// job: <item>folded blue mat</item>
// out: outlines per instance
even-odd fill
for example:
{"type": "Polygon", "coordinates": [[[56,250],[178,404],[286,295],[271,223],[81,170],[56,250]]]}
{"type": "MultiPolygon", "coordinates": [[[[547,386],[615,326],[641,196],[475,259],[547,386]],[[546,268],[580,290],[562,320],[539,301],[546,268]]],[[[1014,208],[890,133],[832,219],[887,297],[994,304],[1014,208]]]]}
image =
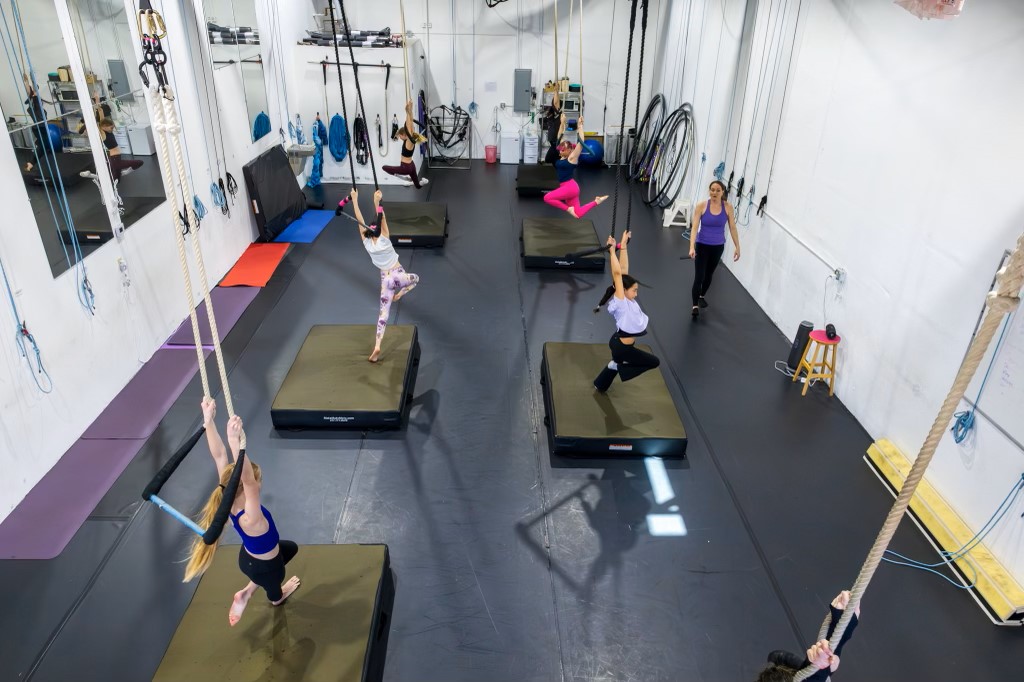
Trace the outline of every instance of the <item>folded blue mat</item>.
{"type": "Polygon", "coordinates": [[[285,243],[310,243],[314,242],[327,223],[335,217],[333,210],[319,210],[309,209],[301,217],[291,224],[275,238],[274,242],[285,243]]]}

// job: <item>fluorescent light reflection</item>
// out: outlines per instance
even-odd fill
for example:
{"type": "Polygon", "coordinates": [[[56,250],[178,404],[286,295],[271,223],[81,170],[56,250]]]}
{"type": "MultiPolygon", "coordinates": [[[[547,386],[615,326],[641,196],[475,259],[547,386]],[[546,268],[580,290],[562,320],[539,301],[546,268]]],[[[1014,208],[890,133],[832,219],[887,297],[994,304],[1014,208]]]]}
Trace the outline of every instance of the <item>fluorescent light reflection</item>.
{"type": "Polygon", "coordinates": [[[681,514],[649,514],[647,517],[647,525],[648,531],[651,536],[684,536],[688,533],[681,514]]]}
{"type": "Polygon", "coordinates": [[[670,482],[662,459],[654,457],[646,457],[644,461],[654,497],[655,504],[663,504],[673,499],[675,494],[670,482]]]}
{"type": "MultiPolygon", "coordinates": [[[[661,505],[674,499],[675,495],[662,459],[655,457],[646,457],[644,461],[655,503],[661,505]]],[[[674,536],[686,536],[687,530],[682,515],[677,513],[647,515],[647,528],[651,536],[659,536],[663,537],[674,536]]],[[[671,505],[668,511],[679,512],[679,505],[671,505]]]]}

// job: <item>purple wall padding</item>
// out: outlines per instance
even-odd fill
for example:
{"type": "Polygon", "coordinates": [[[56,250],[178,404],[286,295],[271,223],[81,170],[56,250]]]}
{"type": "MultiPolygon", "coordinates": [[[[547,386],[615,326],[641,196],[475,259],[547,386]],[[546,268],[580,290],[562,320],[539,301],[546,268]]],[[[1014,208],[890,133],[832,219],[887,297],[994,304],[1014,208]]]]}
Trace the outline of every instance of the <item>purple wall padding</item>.
{"type": "MultiPolygon", "coordinates": [[[[238,321],[243,313],[259,292],[259,287],[215,287],[211,292],[211,298],[220,336],[222,340],[238,321]]],[[[194,346],[194,340],[190,320],[186,319],[167,340],[165,345],[176,346],[194,346]]],[[[200,299],[197,309],[201,337],[203,345],[211,345],[213,341],[209,326],[205,303],[200,299]]]]}
{"type": "Polygon", "coordinates": [[[126,440],[79,440],[40,481],[0,525],[0,559],[51,559],[59,555],[118,477],[144,444],[144,439],[126,440]]]}
{"type": "MultiPolygon", "coordinates": [[[[193,351],[161,349],[146,363],[82,435],[82,439],[144,439],[150,436],[168,410],[198,370],[197,359],[193,351]]],[[[200,408],[197,397],[196,412],[198,416],[200,408]]]]}

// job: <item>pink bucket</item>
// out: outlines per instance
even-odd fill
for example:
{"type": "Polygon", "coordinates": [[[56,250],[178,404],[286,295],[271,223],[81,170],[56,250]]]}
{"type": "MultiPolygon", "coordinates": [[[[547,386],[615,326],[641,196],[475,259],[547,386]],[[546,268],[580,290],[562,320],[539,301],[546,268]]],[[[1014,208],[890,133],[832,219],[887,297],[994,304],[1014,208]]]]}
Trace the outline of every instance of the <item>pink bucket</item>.
{"type": "Polygon", "coordinates": [[[485,145],[485,159],[486,163],[492,164],[497,162],[497,145],[485,145]]]}

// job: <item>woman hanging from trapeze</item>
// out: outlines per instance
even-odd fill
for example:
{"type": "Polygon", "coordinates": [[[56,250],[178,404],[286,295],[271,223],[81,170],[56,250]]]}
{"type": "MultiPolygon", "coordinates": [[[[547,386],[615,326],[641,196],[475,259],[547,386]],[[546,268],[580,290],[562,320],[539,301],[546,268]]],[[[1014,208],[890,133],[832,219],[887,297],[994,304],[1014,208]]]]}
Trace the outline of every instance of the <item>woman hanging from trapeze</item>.
{"type": "MultiPolygon", "coordinates": [[[[250,579],[247,585],[235,593],[229,611],[228,621],[232,627],[238,623],[251,597],[259,588],[263,588],[272,606],[280,606],[302,583],[296,575],[285,581],[285,566],[299,552],[296,542],[281,539],[272,515],[261,503],[262,471],[247,454],[243,459],[241,479],[230,513],[231,521],[242,540],[239,555],[239,569],[250,579]]],[[[210,494],[197,522],[205,528],[210,527],[227,485],[230,480],[241,449],[242,421],[237,415],[228,420],[227,431],[231,459],[215,424],[216,404],[211,398],[204,398],[201,405],[208,445],[218,472],[219,482],[210,494]]],[[[203,574],[212,563],[220,538],[215,543],[208,545],[198,536],[193,542],[184,577],[185,583],[203,574]]]]}
{"type": "MultiPolygon", "coordinates": [[[[574,177],[578,162],[583,149],[584,135],[582,127],[583,121],[582,117],[577,120],[578,140],[575,145],[567,141],[561,141],[557,147],[560,158],[554,163],[559,187],[546,193],[543,198],[546,203],[568,213],[575,218],[580,218],[607,199],[608,195],[598,196],[591,202],[583,206],[579,204],[580,188],[574,177]]],[[[566,128],[566,120],[564,112],[560,118],[558,136],[560,140],[566,128]]]]}
{"type": "Polygon", "coordinates": [[[400,263],[398,255],[390,239],[384,210],[381,202],[383,193],[378,189],[374,194],[374,202],[378,223],[374,226],[366,226],[358,204],[358,190],[354,187],[349,193],[363,245],[375,266],[379,267],[381,282],[379,315],[376,329],[376,336],[374,349],[368,359],[374,363],[378,361],[381,350],[381,344],[387,325],[391,306],[418,285],[419,275],[406,272],[400,263]]]}

